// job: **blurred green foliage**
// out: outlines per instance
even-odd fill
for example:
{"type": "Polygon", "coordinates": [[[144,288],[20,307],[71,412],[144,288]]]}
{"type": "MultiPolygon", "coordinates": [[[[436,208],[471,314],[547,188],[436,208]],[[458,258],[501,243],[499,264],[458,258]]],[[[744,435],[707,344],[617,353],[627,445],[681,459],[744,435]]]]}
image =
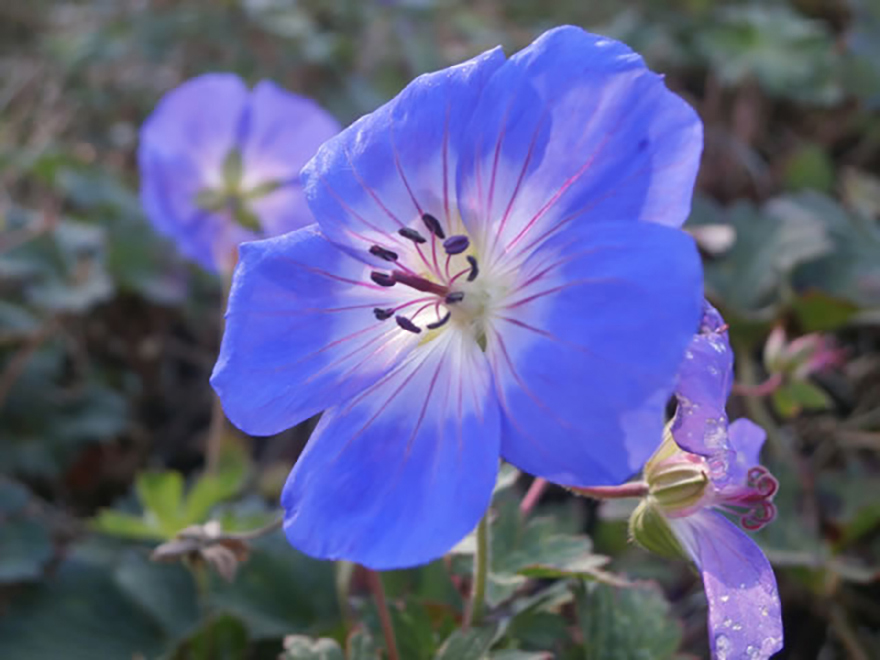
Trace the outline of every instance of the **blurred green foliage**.
{"type": "MultiPolygon", "coordinates": [[[[257,528],[273,519],[282,480],[309,433],[309,425],[255,444],[233,438],[217,473],[202,472],[202,449],[212,406],[207,379],[217,350],[221,308],[220,283],[186,263],[147,225],[139,206],[135,162],[138,127],[162,94],[189,77],[206,71],[233,70],[253,83],[264,77],[317,99],[345,123],[373,109],[421,72],[452,64],[500,43],[511,53],[548,27],[568,22],[624,39],[698,109],[706,124],[705,155],[689,227],[703,250],[708,294],[727,316],[737,348],[738,395],[730,405],[732,417],[748,414],[770,431],[767,459],[781,482],[778,520],[757,536],[777,568],[786,618],[786,658],[872,658],[880,642],[880,509],[876,501],[880,446],[880,8],[879,0],[629,0],[619,3],[547,0],[3,0],[0,11],[0,657],[26,660],[48,658],[170,658],[200,660],[257,658],[374,660],[386,652],[379,621],[360,570],[342,572],[296,554],[278,532],[255,542],[231,583],[196,562],[157,565],[147,558],[157,542],[174,541],[181,529],[219,520],[224,533],[257,528]],[[779,387],[767,396],[750,394],[774,374],[759,358],[772,327],[785,327],[790,337],[826,332],[845,355],[840,362],[779,387]]],[[[659,659],[706,655],[705,602],[693,573],[630,548],[614,506],[597,507],[554,490],[527,520],[517,512],[525,478],[507,469],[495,496],[489,601],[493,614],[485,625],[461,632],[473,544],[466,538],[447,562],[385,575],[399,647],[405,660],[490,657],[494,660],[659,659]]]]}

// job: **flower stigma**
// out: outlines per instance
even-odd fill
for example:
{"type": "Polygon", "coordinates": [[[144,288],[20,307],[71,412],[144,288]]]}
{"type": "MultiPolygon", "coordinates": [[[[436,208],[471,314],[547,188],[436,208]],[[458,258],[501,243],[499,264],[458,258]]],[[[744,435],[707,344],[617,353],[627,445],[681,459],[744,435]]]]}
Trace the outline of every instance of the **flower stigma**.
{"type": "Polygon", "coordinates": [[[447,227],[434,215],[424,212],[412,225],[400,228],[395,235],[387,237],[390,246],[374,244],[367,249],[370,255],[385,263],[368,271],[369,281],[378,287],[401,290],[401,302],[393,307],[372,308],[372,313],[379,322],[394,318],[401,331],[422,335],[420,345],[428,343],[449,327],[468,334],[485,350],[487,330],[495,308],[511,289],[510,277],[495,278],[480,268],[481,260],[478,249],[459,220],[447,222],[447,227]],[[425,295],[410,299],[412,293],[425,295]]]}

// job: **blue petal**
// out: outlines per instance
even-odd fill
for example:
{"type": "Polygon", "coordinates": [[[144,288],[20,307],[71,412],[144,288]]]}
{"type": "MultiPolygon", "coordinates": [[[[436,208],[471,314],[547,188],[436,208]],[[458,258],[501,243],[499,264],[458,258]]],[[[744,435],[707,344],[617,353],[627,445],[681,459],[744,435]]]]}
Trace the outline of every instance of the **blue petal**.
{"type": "Polygon", "coordinates": [[[579,230],[561,235],[534,255],[520,271],[518,288],[505,305],[494,311],[495,323],[488,333],[488,353],[495,372],[503,413],[502,457],[524,470],[560,484],[581,486],[620,483],[638,470],[655,448],[662,433],[665,405],[672,392],[676,371],[701,314],[702,290],[700,261],[692,240],[683,232],[651,223],[580,226],[579,230]]]}
{"type": "Polygon", "coordinates": [[[448,234],[454,233],[458,217],[455,195],[454,174],[461,144],[469,138],[464,128],[475,107],[486,80],[505,59],[499,48],[457,66],[421,76],[408,85],[398,96],[374,112],[362,118],[324,145],[303,171],[304,186],[314,215],[329,238],[358,247],[375,243],[392,247],[402,239],[396,233],[401,227],[415,224],[423,213],[433,214],[445,227],[448,234]]]}
{"type": "Polygon", "coordinates": [[[378,322],[373,314],[373,307],[387,308],[399,302],[400,292],[371,284],[368,267],[344,253],[324,238],[314,225],[280,237],[241,245],[241,259],[235,272],[227,314],[227,326],[211,382],[220,397],[229,419],[242,430],[255,435],[268,435],[282,431],[328,407],[347,400],[388,372],[419,342],[416,336],[400,330],[394,322],[378,322]]]}
{"type": "Polygon", "coordinates": [[[458,175],[459,199],[466,226],[497,254],[529,249],[571,222],[650,221],[678,228],[688,216],[702,145],[702,124],[693,109],[666,88],[661,77],[647,70],[641,58],[621,43],[568,26],[549,31],[503,65],[489,81],[468,129],[470,151],[462,151],[458,175]]]}
{"type": "Polygon", "coordinates": [[[340,126],[332,116],[313,101],[287,91],[268,81],[262,81],[255,86],[250,97],[249,109],[241,133],[244,174],[243,185],[247,189],[271,182],[284,183],[282,187],[252,204],[251,208],[258,216],[266,236],[274,236],[313,223],[299,180],[300,170],[314,155],[321,144],[339,132],[340,126]]]}
{"type": "Polygon", "coordinates": [[[283,492],[282,503],[286,511],[285,530],[292,545],[317,558],[351,560],[375,569],[404,568],[439,558],[476,526],[489,504],[498,466],[499,450],[499,415],[485,358],[473,339],[447,330],[437,338],[416,350],[393,372],[349,402],[326,412],[293,470],[283,492]]]}
{"type": "Polygon", "coordinates": [[[706,301],[699,333],[695,335],[689,346],[680,369],[676,394],[678,405],[673,421],[672,434],[677,444],[687,451],[705,456],[732,451],[727,436],[728,418],[726,412],[726,404],[732,388],[734,355],[729,343],[726,327],[719,313],[706,301]]]}
{"type": "Polygon", "coordinates": [[[771,565],[758,546],[742,531],[717,512],[703,511],[691,516],[669,520],[671,526],[701,572],[709,606],[708,625],[713,658],[720,660],[742,658],[766,660],[783,647],[783,631],[780,602],[776,582],[771,565]]]}
{"type": "Polygon", "coordinates": [[[766,433],[764,429],[748,419],[740,418],[730,424],[728,431],[729,443],[735,455],[734,461],[729,465],[726,477],[732,484],[745,484],[749,469],[760,465],[760,451],[766,439],[766,433]]]}
{"type": "Polygon", "coordinates": [[[232,74],[208,74],[188,81],[167,94],[145,122],[141,130],[138,157],[141,176],[141,197],[146,213],[157,229],[174,239],[183,253],[210,269],[215,269],[217,233],[222,232],[223,218],[203,213],[195,205],[195,195],[204,187],[217,185],[221,181],[223,160],[235,144],[238,128],[247,102],[248,90],[240,79],[232,74]]]}

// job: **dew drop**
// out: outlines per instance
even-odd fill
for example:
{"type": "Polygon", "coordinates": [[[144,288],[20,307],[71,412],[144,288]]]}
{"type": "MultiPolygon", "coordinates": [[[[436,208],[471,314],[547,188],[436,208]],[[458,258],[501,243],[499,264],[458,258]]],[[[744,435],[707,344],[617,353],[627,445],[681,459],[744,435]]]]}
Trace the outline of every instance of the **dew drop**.
{"type": "Polygon", "coordinates": [[[741,624],[737,623],[732,626],[733,631],[738,632],[742,630],[743,628],[743,626],[741,624]]]}
{"type": "Polygon", "coordinates": [[[762,606],[760,610],[761,616],[765,617],[769,616],[769,610],[767,606],[762,606]]]}
{"type": "Polygon", "coordinates": [[[728,617],[724,619],[722,623],[725,628],[729,628],[733,626],[733,620],[729,617],[728,617]]]}
{"type": "Polygon", "coordinates": [[[731,658],[730,653],[732,651],[733,645],[730,639],[723,633],[717,635],[715,638],[715,647],[717,660],[728,660],[731,658]]]}
{"type": "Polygon", "coordinates": [[[752,659],[760,657],[760,650],[755,646],[750,644],[745,649],[747,657],[752,659]]]}
{"type": "Polygon", "coordinates": [[[730,595],[728,594],[722,594],[724,595],[720,596],[720,601],[723,603],[727,603],[730,599],[730,595]]]}

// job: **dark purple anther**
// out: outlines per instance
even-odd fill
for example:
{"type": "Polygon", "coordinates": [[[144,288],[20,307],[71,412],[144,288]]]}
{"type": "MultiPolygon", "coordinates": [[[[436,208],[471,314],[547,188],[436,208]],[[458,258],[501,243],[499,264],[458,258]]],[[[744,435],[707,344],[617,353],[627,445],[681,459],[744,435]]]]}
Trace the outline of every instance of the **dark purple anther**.
{"type": "Polygon", "coordinates": [[[395,317],[395,319],[399,327],[410,332],[417,334],[421,333],[421,329],[417,326],[409,319],[403,316],[399,315],[395,317]]]}
{"type": "Polygon", "coordinates": [[[370,255],[371,254],[386,261],[395,262],[398,258],[398,254],[390,250],[384,248],[378,245],[374,245],[369,248],[370,255]]]}
{"type": "Polygon", "coordinates": [[[370,273],[370,277],[374,283],[384,287],[392,287],[396,282],[395,278],[391,275],[376,271],[370,273]]]}
{"type": "Polygon", "coordinates": [[[452,304],[460,302],[464,297],[464,292],[453,292],[448,294],[445,298],[445,303],[452,304]]]}
{"type": "Polygon", "coordinates": [[[467,279],[469,281],[475,280],[479,273],[479,270],[476,258],[470,255],[466,257],[466,258],[471,267],[470,273],[468,274],[467,279]]]}
{"type": "Polygon", "coordinates": [[[440,239],[446,239],[445,233],[436,217],[426,213],[422,215],[422,219],[429,231],[440,239]]]}
{"type": "Polygon", "coordinates": [[[469,246],[469,240],[467,236],[461,235],[456,235],[450,237],[444,241],[443,246],[448,255],[455,255],[464,252],[469,246]]]}
{"type": "Polygon", "coordinates": [[[439,328],[448,322],[451,317],[451,313],[447,312],[444,317],[437,321],[433,323],[427,324],[427,328],[432,330],[439,328]]]}
{"type": "Polygon", "coordinates": [[[418,244],[422,244],[428,240],[417,231],[410,228],[401,228],[398,232],[400,235],[418,244]]]}
{"type": "Polygon", "coordinates": [[[377,320],[383,321],[389,318],[394,315],[394,310],[390,308],[386,309],[378,308],[374,308],[373,312],[377,320]]]}

